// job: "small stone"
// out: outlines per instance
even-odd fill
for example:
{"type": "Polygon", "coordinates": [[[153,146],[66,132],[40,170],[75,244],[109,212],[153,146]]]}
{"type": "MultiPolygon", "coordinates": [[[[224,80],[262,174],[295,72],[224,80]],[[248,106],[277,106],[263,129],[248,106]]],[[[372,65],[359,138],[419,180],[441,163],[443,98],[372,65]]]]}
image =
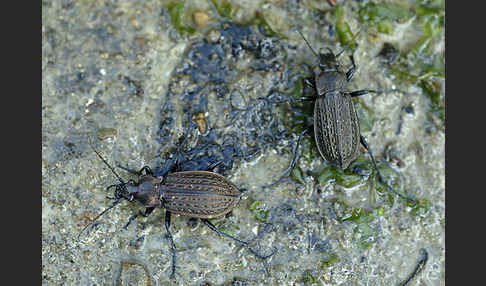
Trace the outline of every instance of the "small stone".
{"type": "Polygon", "coordinates": [[[409,114],[413,114],[414,113],[414,109],[412,105],[411,107],[410,105],[406,107],[405,108],[405,112],[409,114]]]}
{"type": "Polygon", "coordinates": [[[201,134],[205,134],[207,130],[207,125],[204,112],[203,114],[201,111],[200,113],[196,114],[193,119],[197,124],[198,126],[198,128],[201,134]]]}
{"type": "Polygon", "coordinates": [[[196,25],[200,28],[205,28],[207,25],[209,18],[209,17],[205,12],[197,11],[193,13],[193,20],[196,25]]]}
{"type": "Polygon", "coordinates": [[[122,263],[121,271],[120,275],[117,280],[117,285],[150,285],[153,283],[150,278],[150,275],[147,269],[143,265],[136,263],[128,262],[124,262],[126,263],[122,263]]]}
{"type": "Polygon", "coordinates": [[[213,44],[219,41],[220,37],[221,37],[221,33],[217,30],[211,30],[208,34],[207,39],[209,43],[213,43],[213,44]]]}
{"type": "Polygon", "coordinates": [[[382,61],[385,63],[390,63],[394,62],[397,58],[399,54],[398,50],[391,44],[389,43],[384,43],[384,44],[381,50],[378,55],[382,57],[382,61]]]}
{"type": "Polygon", "coordinates": [[[115,137],[117,134],[117,130],[113,128],[102,128],[98,130],[97,135],[99,140],[104,140],[106,139],[115,137]]]}

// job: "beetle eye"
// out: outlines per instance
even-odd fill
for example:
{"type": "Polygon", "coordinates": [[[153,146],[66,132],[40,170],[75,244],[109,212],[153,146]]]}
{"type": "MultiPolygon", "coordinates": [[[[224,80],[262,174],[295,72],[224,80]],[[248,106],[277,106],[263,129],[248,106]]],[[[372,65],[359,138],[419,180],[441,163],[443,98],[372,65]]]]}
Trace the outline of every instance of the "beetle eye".
{"type": "Polygon", "coordinates": [[[135,185],[135,181],[132,179],[131,179],[126,183],[124,184],[127,185],[131,185],[131,186],[135,185]]]}

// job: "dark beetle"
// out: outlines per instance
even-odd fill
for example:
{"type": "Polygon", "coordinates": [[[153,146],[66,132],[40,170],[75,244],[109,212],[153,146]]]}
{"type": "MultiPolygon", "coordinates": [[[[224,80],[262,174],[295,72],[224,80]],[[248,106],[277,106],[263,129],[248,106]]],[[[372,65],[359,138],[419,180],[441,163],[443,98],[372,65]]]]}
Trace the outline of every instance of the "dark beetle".
{"type": "MultiPolygon", "coordinates": [[[[314,101],[314,129],[315,141],[321,156],[328,161],[341,169],[346,169],[359,155],[360,143],[363,145],[370,155],[373,164],[382,183],[386,185],[395,193],[406,200],[416,201],[394,190],[385,183],[377,167],[375,160],[367,142],[360,132],[359,120],[353,103],[352,98],[376,91],[370,90],[360,90],[351,92],[347,90],[348,83],[353,77],[356,67],[353,55],[349,56],[353,67],[346,71],[342,69],[337,59],[345,49],[336,55],[329,48],[327,53],[317,54],[312,48],[303,35],[298,31],[308,46],[319,60],[319,64],[314,68],[314,76],[304,80],[305,84],[309,86],[315,91],[315,95],[298,98],[298,100],[314,101]]],[[[295,164],[295,157],[291,164],[295,164]]]]}
{"type": "Polygon", "coordinates": [[[221,216],[229,212],[236,206],[240,199],[241,192],[231,182],[221,175],[213,172],[203,171],[183,171],[181,172],[169,173],[165,179],[161,177],[155,177],[150,173],[140,176],[138,183],[126,184],[126,192],[129,197],[129,201],[136,201],[142,204],[146,208],[162,207],[172,213],[198,218],[212,218],[221,216]]]}
{"type": "Polygon", "coordinates": [[[349,56],[353,65],[346,73],[342,70],[337,59],[340,53],[336,56],[329,48],[329,53],[319,55],[320,61],[314,72],[314,77],[305,81],[307,85],[311,86],[316,92],[316,96],[304,98],[306,100],[315,100],[314,109],[314,131],[316,144],[322,157],[342,169],[346,169],[359,155],[359,146],[361,137],[358,117],[353,104],[352,97],[366,94],[371,91],[365,90],[350,92],[347,91],[347,85],[353,76],[355,68],[355,64],[353,56],[349,56]]]}
{"type": "MultiPolygon", "coordinates": [[[[108,166],[121,183],[108,186],[108,190],[114,187],[114,201],[112,205],[97,216],[94,221],[123,200],[131,202],[137,202],[145,208],[145,212],[133,215],[124,227],[126,229],[130,223],[140,215],[146,217],[150,215],[156,207],[166,208],[165,224],[172,250],[172,269],[170,275],[171,279],[175,273],[176,257],[176,248],[170,230],[170,219],[172,213],[201,219],[209,228],[220,234],[232,239],[248,248],[250,252],[260,259],[266,259],[275,254],[276,248],[270,255],[263,255],[252,249],[247,242],[234,237],[217,229],[208,219],[224,215],[231,211],[239,202],[242,192],[231,182],[223,176],[217,173],[209,171],[179,171],[178,167],[180,163],[176,160],[172,162],[171,167],[160,176],[156,176],[148,166],[143,167],[139,172],[120,166],[119,167],[129,172],[139,176],[138,181],[130,180],[125,183],[98,152],[93,148],[98,157],[108,166]]],[[[208,167],[208,170],[212,170],[222,162],[218,162],[208,167]]],[[[82,230],[81,234],[89,225],[82,230]]]]}

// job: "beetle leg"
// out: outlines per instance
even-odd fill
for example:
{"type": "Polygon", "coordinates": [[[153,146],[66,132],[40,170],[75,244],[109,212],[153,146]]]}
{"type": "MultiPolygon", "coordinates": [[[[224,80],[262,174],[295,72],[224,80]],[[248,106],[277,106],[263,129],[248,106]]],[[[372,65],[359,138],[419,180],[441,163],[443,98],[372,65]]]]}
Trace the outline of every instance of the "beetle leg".
{"type": "Polygon", "coordinates": [[[351,97],[355,97],[370,93],[370,92],[375,93],[377,92],[373,90],[359,90],[357,91],[350,92],[348,93],[351,97]]]}
{"type": "MultiPolygon", "coordinates": [[[[177,171],[176,170],[178,165],[177,158],[172,158],[168,160],[167,160],[162,168],[158,168],[155,170],[157,170],[154,176],[166,177],[168,173],[177,171]]],[[[177,156],[178,156],[178,154],[174,154],[177,156]]]]}
{"type": "Polygon", "coordinates": [[[176,265],[176,247],[174,243],[172,235],[170,231],[170,225],[171,213],[168,211],[166,211],[165,218],[165,225],[169,240],[171,244],[172,260],[172,265],[170,277],[171,279],[174,277],[176,265]]]}
{"type": "Polygon", "coordinates": [[[305,79],[304,80],[304,84],[314,89],[315,87],[315,79],[313,78],[307,78],[305,79]]]}
{"type": "Polygon", "coordinates": [[[352,64],[352,66],[346,73],[346,78],[348,82],[351,80],[354,74],[356,67],[355,60],[354,62],[354,57],[355,56],[351,55],[349,56],[352,64]]]}
{"type": "Polygon", "coordinates": [[[117,165],[118,167],[130,173],[137,175],[139,175],[139,172],[135,170],[125,167],[121,166],[122,165],[117,165]]]}
{"type": "Polygon", "coordinates": [[[223,232],[219,230],[207,219],[202,219],[203,222],[212,230],[216,232],[221,235],[228,237],[248,248],[249,251],[257,257],[264,260],[272,256],[276,253],[277,249],[273,249],[275,250],[270,254],[268,255],[263,255],[254,250],[250,247],[249,246],[248,242],[241,240],[223,232]]]}
{"type": "Polygon", "coordinates": [[[361,134],[360,139],[361,143],[367,151],[371,158],[373,164],[378,176],[380,182],[383,184],[394,193],[396,194],[403,199],[414,203],[417,201],[413,198],[407,196],[395,190],[385,182],[378,168],[375,160],[371,150],[368,144],[363,136],[361,134]]]}
{"type": "Polygon", "coordinates": [[[223,161],[216,161],[218,162],[214,163],[207,167],[207,171],[211,171],[212,172],[216,167],[220,165],[223,161]]]}
{"type": "Polygon", "coordinates": [[[141,214],[145,217],[147,217],[154,211],[155,207],[148,207],[150,208],[146,208],[146,209],[144,214],[141,214]]]}
{"type": "Polygon", "coordinates": [[[143,166],[139,172],[139,174],[143,174],[141,173],[145,170],[146,175],[153,175],[153,173],[150,167],[148,166],[144,166],[144,168],[143,166]]]}
{"type": "Polygon", "coordinates": [[[130,217],[128,222],[127,223],[123,228],[126,230],[131,223],[140,215],[147,217],[152,213],[155,208],[156,207],[148,207],[150,208],[146,208],[145,213],[140,212],[130,217]]]}
{"type": "Polygon", "coordinates": [[[129,220],[123,228],[123,229],[127,230],[128,226],[142,213],[138,213],[134,215],[129,218],[129,220]]]}
{"type": "MultiPolygon", "coordinates": [[[[296,98],[287,95],[283,95],[277,92],[267,97],[259,97],[258,100],[263,100],[269,103],[279,104],[288,102],[299,101],[313,101],[317,99],[317,96],[308,96],[296,98]],[[278,97],[277,101],[273,97],[278,97]]],[[[315,90],[315,82],[314,78],[305,78],[307,79],[303,79],[304,84],[307,86],[311,87],[314,92],[315,90]]],[[[248,108],[247,111],[249,110],[248,108]]]]}
{"type": "Polygon", "coordinates": [[[257,155],[259,155],[261,153],[261,149],[258,149],[252,153],[248,155],[244,156],[244,160],[247,161],[251,160],[252,159],[257,155]]]}
{"type": "Polygon", "coordinates": [[[283,179],[288,177],[291,173],[293,169],[294,169],[300,158],[299,148],[301,139],[308,131],[308,129],[306,129],[298,136],[296,145],[293,150],[293,157],[289,166],[282,174],[278,180],[273,183],[269,185],[264,186],[263,188],[266,188],[271,187],[276,185],[283,179]]]}
{"type": "Polygon", "coordinates": [[[426,249],[423,248],[421,249],[420,250],[420,255],[421,255],[417,264],[414,270],[411,274],[406,281],[399,285],[404,286],[405,286],[409,284],[413,279],[414,278],[422,271],[425,266],[428,259],[428,251],[427,253],[426,249]]]}
{"type": "Polygon", "coordinates": [[[115,187],[115,188],[121,184],[114,184],[109,186],[105,189],[108,191],[112,188],[115,187]]]}
{"type": "Polygon", "coordinates": [[[150,167],[149,166],[145,166],[143,167],[138,171],[125,167],[118,165],[118,167],[128,172],[139,176],[142,175],[142,174],[144,170],[147,175],[153,175],[153,173],[150,167]]]}
{"type": "Polygon", "coordinates": [[[288,99],[283,100],[276,102],[278,101],[272,102],[275,103],[282,103],[286,102],[303,101],[314,101],[318,98],[315,96],[306,96],[302,97],[295,98],[291,97],[286,98],[288,99]]]}
{"type": "Polygon", "coordinates": [[[140,175],[139,171],[137,171],[133,169],[127,168],[129,167],[124,167],[120,165],[116,165],[120,168],[132,174],[139,175],[140,175]]]}
{"type": "Polygon", "coordinates": [[[304,96],[306,97],[301,97],[292,99],[292,101],[314,101],[318,98],[315,96],[304,96]]]}
{"type": "MultiPolygon", "coordinates": [[[[310,93],[315,95],[303,97],[294,99],[294,100],[309,101],[313,101],[317,99],[316,92],[316,87],[315,78],[313,77],[308,77],[310,78],[305,78],[303,79],[304,87],[310,87],[312,91],[312,92],[310,93]]],[[[303,90],[306,91],[305,89],[303,90]]]]}
{"type": "Polygon", "coordinates": [[[299,136],[295,147],[293,151],[293,158],[288,168],[284,173],[287,177],[290,174],[295,167],[296,163],[297,164],[300,157],[299,148],[301,139],[308,131],[308,129],[305,129],[299,136]]]}

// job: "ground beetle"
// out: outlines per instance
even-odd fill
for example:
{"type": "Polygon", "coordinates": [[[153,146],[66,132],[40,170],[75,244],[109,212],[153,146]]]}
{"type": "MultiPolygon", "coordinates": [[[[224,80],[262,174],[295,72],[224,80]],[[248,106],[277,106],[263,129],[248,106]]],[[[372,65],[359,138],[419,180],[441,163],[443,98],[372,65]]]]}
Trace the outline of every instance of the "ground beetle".
{"type": "MultiPolygon", "coordinates": [[[[359,120],[351,98],[377,91],[369,90],[348,91],[347,88],[348,83],[352,78],[356,69],[356,65],[353,55],[349,56],[353,67],[346,71],[342,69],[337,59],[344,51],[344,49],[336,55],[329,47],[327,53],[323,53],[317,54],[302,34],[298,31],[310,49],[319,60],[319,64],[315,68],[313,77],[305,79],[304,83],[316,92],[313,96],[300,97],[294,100],[310,101],[314,101],[314,129],[315,141],[321,156],[334,165],[341,169],[345,169],[359,156],[360,144],[367,150],[378,175],[380,181],[384,184],[391,190],[402,198],[414,202],[414,199],[404,195],[393,189],[386,183],[377,167],[374,157],[368,144],[360,132],[359,120]]],[[[296,163],[295,155],[287,174],[296,163]]],[[[308,130],[304,130],[299,137],[297,147],[301,136],[305,134],[308,130]]]]}
{"type": "Polygon", "coordinates": [[[190,171],[183,171],[179,170],[181,156],[176,156],[176,160],[172,160],[164,169],[161,176],[156,176],[148,166],[144,166],[140,171],[133,170],[121,166],[117,166],[129,172],[139,176],[138,182],[131,180],[124,182],[121,178],[99,153],[91,146],[100,159],[108,166],[121,183],[108,186],[107,190],[114,188],[114,196],[112,205],[94,218],[93,222],[82,230],[80,234],[100,217],[123,200],[140,203],[145,208],[145,212],[133,215],[124,227],[126,229],[130,223],[140,215],[146,217],[150,215],[156,207],[166,208],[165,225],[172,251],[172,265],[170,277],[174,278],[176,263],[176,248],[170,230],[171,213],[174,213],[195,218],[199,218],[212,230],[235,241],[248,248],[251,253],[257,257],[264,260],[277,253],[275,248],[269,255],[262,255],[250,247],[248,242],[236,238],[217,229],[208,219],[224,215],[231,211],[239,202],[242,192],[231,182],[223,176],[212,171],[221,161],[211,165],[206,170],[190,171]]]}

